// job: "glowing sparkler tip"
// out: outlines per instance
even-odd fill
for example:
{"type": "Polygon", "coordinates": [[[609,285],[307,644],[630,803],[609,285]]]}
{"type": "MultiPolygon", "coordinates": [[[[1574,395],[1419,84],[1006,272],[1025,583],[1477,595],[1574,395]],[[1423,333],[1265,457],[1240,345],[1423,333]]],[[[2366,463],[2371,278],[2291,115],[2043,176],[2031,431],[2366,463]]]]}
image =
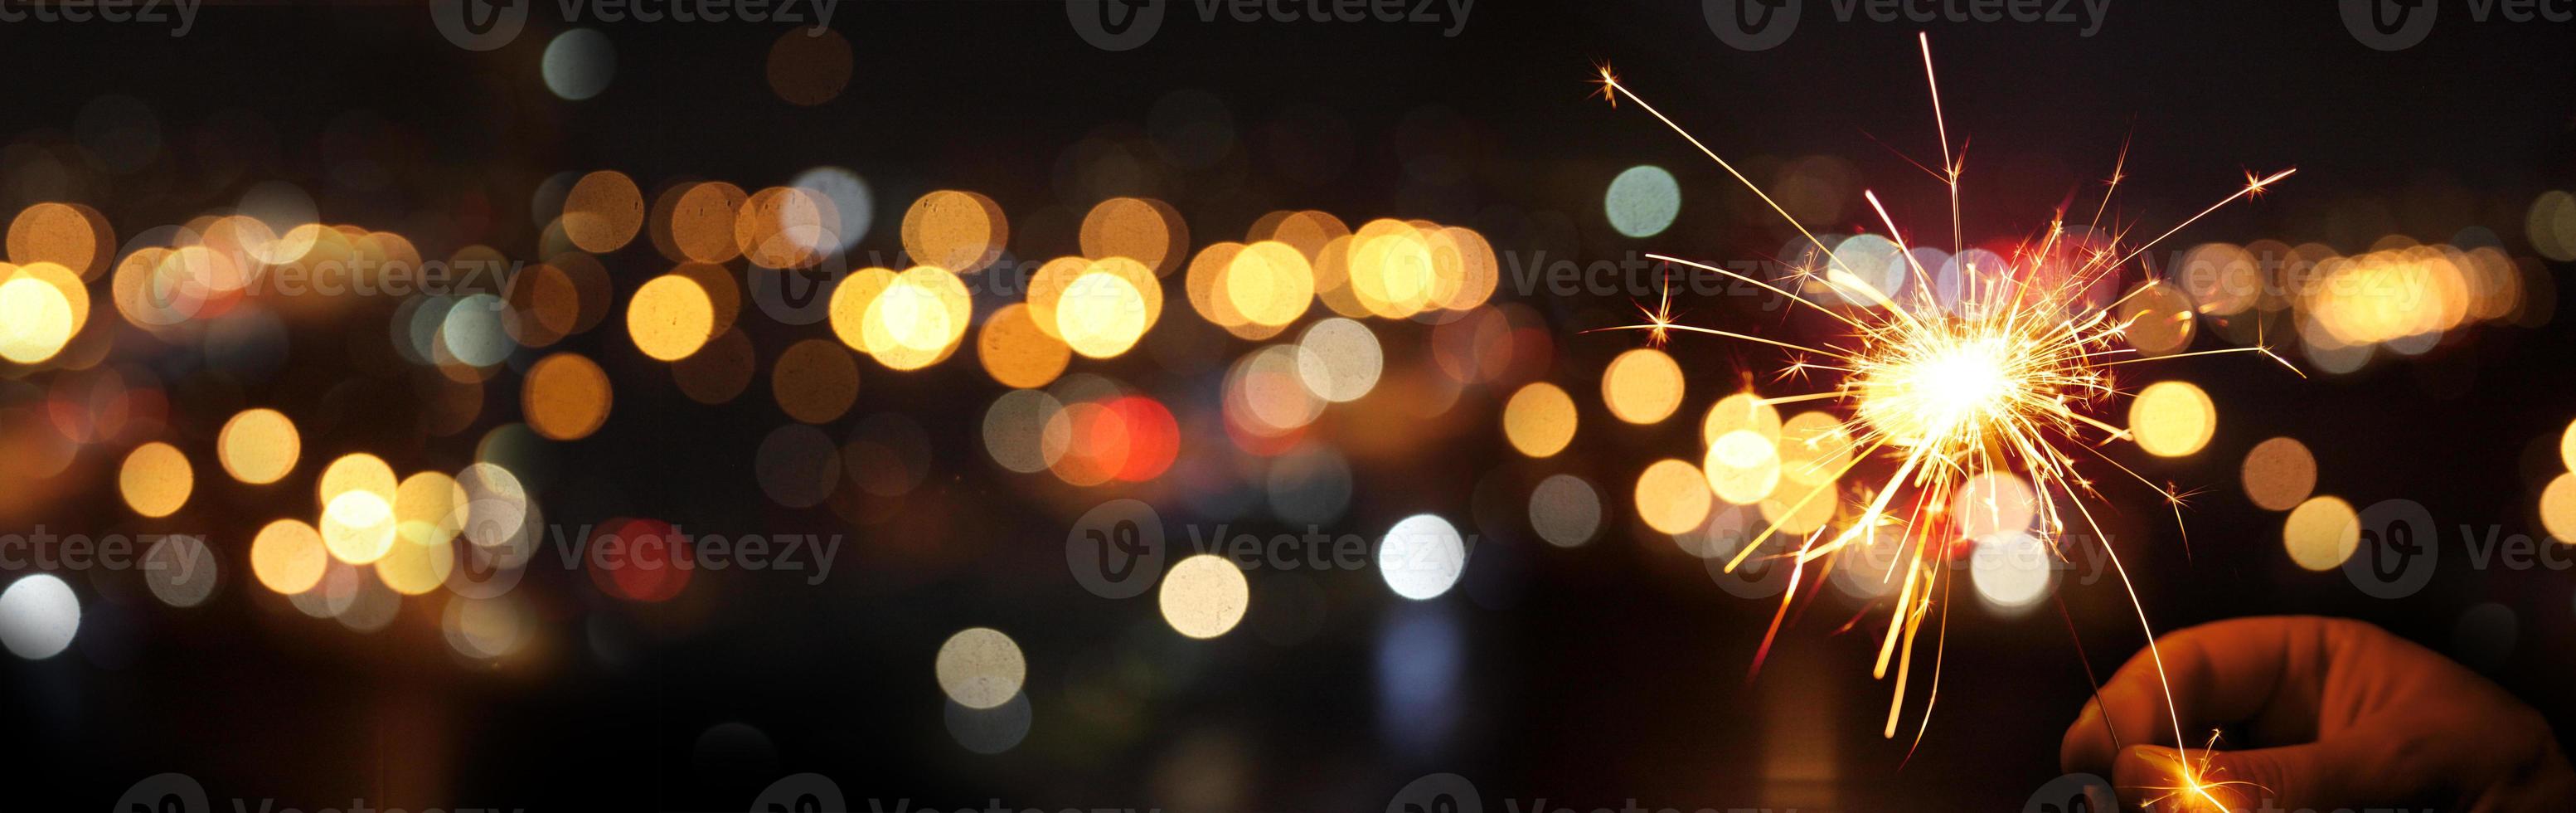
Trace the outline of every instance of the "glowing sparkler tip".
{"type": "Polygon", "coordinates": [[[2147,809],[2225,812],[2238,809],[2241,804],[2237,799],[2249,790],[2257,795],[2270,790],[2250,781],[2218,778],[2225,772],[2224,766],[2215,765],[2219,735],[2214,731],[2196,756],[2182,750],[2151,747],[2141,749],[2153,759],[2171,762],[2175,777],[2171,784],[2148,789],[2162,792],[2146,805],[2147,809]]]}
{"type": "Polygon", "coordinates": [[[2268,186],[2290,176],[2296,172],[2296,168],[2292,167],[2271,174],[2267,176],[2258,176],[2249,170],[2246,174],[2247,182],[2245,193],[2249,196],[2258,196],[2264,192],[2268,186]]]}
{"type": "Polygon", "coordinates": [[[1595,93],[1615,108],[1617,104],[1617,95],[1620,90],[1619,81],[1612,66],[1606,60],[1595,65],[1598,75],[1597,82],[1600,86],[1595,93]]]}

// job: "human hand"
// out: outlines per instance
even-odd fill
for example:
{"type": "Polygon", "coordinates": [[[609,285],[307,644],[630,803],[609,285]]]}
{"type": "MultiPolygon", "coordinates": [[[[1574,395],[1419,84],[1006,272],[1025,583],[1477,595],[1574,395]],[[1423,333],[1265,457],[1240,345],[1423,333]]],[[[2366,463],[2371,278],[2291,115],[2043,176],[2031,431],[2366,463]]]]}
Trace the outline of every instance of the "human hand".
{"type": "Polygon", "coordinates": [[[2322,810],[2399,805],[2433,805],[2448,811],[2576,810],[2576,777],[2544,718],[2491,682],[2434,652],[2362,622],[2318,617],[2260,617],[2217,622],[2167,634],[2157,644],[2187,738],[2205,735],[2215,726],[2241,724],[2249,750],[2179,752],[2162,682],[2150,654],[2142,651],[2111,677],[2063,736],[2060,759],[2064,770],[2109,773],[2124,804],[2143,807],[2177,788],[2183,759],[2205,767],[2200,776],[2231,809],[2322,810]],[[2105,719],[2126,747],[2115,749],[2105,719]]]}

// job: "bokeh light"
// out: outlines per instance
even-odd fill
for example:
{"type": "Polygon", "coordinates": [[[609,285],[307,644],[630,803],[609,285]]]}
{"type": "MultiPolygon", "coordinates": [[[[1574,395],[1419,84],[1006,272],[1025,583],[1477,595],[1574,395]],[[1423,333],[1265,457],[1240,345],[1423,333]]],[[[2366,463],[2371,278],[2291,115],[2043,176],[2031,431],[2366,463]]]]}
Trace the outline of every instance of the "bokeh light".
{"type": "Polygon", "coordinates": [[[792,419],[811,424],[828,423],[844,414],[856,402],[860,386],[860,375],[856,361],[845,349],[828,340],[807,339],[791,346],[779,356],[771,375],[772,393],[777,403],[792,419]]]}
{"type": "Polygon", "coordinates": [[[43,660],[60,653],[70,645],[80,627],[81,609],[78,599],[67,584],[52,574],[38,573],[21,577],[0,592],[0,642],[13,654],[26,660],[43,660]]]}
{"type": "Polygon", "coordinates": [[[2283,534],[2284,545],[2292,560],[2301,567],[2313,571],[2328,571],[2341,565],[2356,550],[2360,532],[2359,519],[2351,505],[2342,499],[2331,496],[2319,496],[2308,499],[2292,510],[2285,523],[2283,534]]]}
{"type": "Polygon", "coordinates": [[[1515,391],[1504,407],[1503,423],[1506,436],[1511,445],[1522,454],[1536,458],[1550,457],[1561,451],[1571,442],[1577,427],[1577,416],[1574,402],[1563,389],[1547,382],[1533,382],[1515,391]]]}
{"type": "Polygon", "coordinates": [[[634,238],[646,221],[645,203],[635,181],[623,173],[610,169],[585,174],[571,187],[564,201],[561,224],[565,237],[581,250],[595,254],[604,254],[621,248],[634,238]]]}
{"type": "Polygon", "coordinates": [[[294,519],[279,519],[266,525],[255,535],[250,550],[251,567],[255,578],[266,588],[281,595],[293,595],[306,592],[320,582],[331,560],[318,531],[310,525],[294,519]]]}
{"type": "Polygon", "coordinates": [[[1157,598],[1162,617],[1173,630],[1193,639],[1215,638],[1232,630],[1243,618],[1249,607],[1249,585],[1240,567],[1225,557],[1212,554],[1199,554],[1181,559],[1162,579],[1157,598]]]}
{"type": "Polygon", "coordinates": [[[940,189],[917,199],[905,214],[901,226],[901,240],[906,253],[915,263],[947,269],[963,274],[981,270],[999,257],[1009,238],[1009,224],[1000,207],[989,198],[975,192],[940,189]]]}
{"type": "Polygon", "coordinates": [[[2204,447],[2215,433],[2217,417],[2214,403],[2200,387],[2187,381],[2172,380],[2154,383],[2139,392],[2130,403],[2128,428],[2141,450],[2160,457],[2180,457],[2195,453],[2204,447]]]}
{"type": "Polygon", "coordinates": [[[1980,598],[1998,609],[2017,610],[2029,607],[2046,596],[2054,581],[2054,555],[2045,542],[2026,531],[2009,531],[1976,537],[1970,564],[1971,581],[1980,598]]]}
{"type": "Polygon", "coordinates": [[[1598,491],[1582,478],[1569,474],[1558,474],[1541,481],[1529,497],[1528,514],[1532,528],[1544,541],[1559,547],[1576,547],[1590,541],[1602,527],[1603,505],[1598,491]]]}
{"type": "Polygon", "coordinates": [[[2539,504],[2539,513],[2543,527],[2549,535],[2563,543],[2576,544],[2576,473],[2562,473],[2550,481],[2544,488],[2539,504]]]}
{"type": "Polygon", "coordinates": [[[185,456],[173,445],[156,441],[139,446],[127,455],[120,468],[119,487],[125,503],[139,515],[156,518],[169,516],[184,505],[193,490],[194,482],[193,469],[185,456]]]}
{"type": "Polygon", "coordinates": [[[1658,423],[1673,414],[1683,398],[1683,378],[1679,365],[1667,354],[1656,348],[1635,348],[1624,352],[1612,360],[1602,376],[1602,396],[1614,416],[1625,422],[1637,424],[1658,423]]]}
{"type": "Polygon", "coordinates": [[[1610,183],[1604,195],[1604,210],[1613,227],[1621,234],[1633,238],[1653,237],[1665,231],[1676,219],[1681,204],[1679,182],[1667,171],[1654,165],[1637,165],[1622,171],[1610,183]]]}
{"type": "Polygon", "coordinates": [[[2248,497],[2256,506],[2273,511],[2287,511],[2295,508],[2313,493],[2318,477],[2317,463],[2307,446],[2293,438],[2275,437],[2257,444],[2247,452],[2241,468],[2241,481],[2248,497]]]}
{"type": "Polygon", "coordinates": [[[541,359],[529,368],[522,390],[522,413],[527,425],[539,435],[552,440],[567,441],[588,437],[604,424],[610,412],[614,398],[609,379],[596,363],[583,356],[570,353],[557,353],[541,359]]]}
{"type": "Polygon", "coordinates": [[[1439,516],[1420,514],[1400,520],[1382,537],[1376,558],[1381,577],[1393,592],[1406,599],[1427,600],[1447,592],[1458,580],[1467,564],[1468,549],[1455,527],[1439,516]]]}
{"type": "Polygon", "coordinates": [[[614,46],[604,34],[592,29],[575,28],[556,35],[546,46],[541,59],[541,73],[547,89],[566,101],[580,101],[593,98],[606,89],[616,74],[617,60],[614,46]]]}
{"type": "Polygon", "coordinates": [[[1026,674],[1025,659],[1017,643],[1006,634],[990,628],[977,627],[959,631],[943,642],[935,656],[934,669],[939,687],[951,701],[968,708],[987,709],[1001,705],[1020,693],[1026,674]]]}
{"type": "Polygon", "coordinates": [[[1634,504],[1640,519],[1656,531],[1671,535],[1680,535],[1701,527],[1712,509],[1712,493],[1700,470],[1687,461],[1667,458],[1649,465],[1639,476],[1634,489],[1634,504]]]}
{"type": "Polygon", "coordinates": [[[1013,388],[1031,388],[1045,386],[1065,371],[1072,350],[1054,335],[1038,328],[1026,303],[1011,303],[992,313],[979,330],[977,341],[978,359],[987,373],[997,382],[1013,388]]]}
{"type": "Polygon", "coordinates": [[[715,312],[706,289],[696,280],[677,274],[668,274],[648,281],[637,289],[628,306],[627,323],[629,335],[640,352],[659,361],[676,361],[694,354],[719,331],[715,323],[715,312]]]}

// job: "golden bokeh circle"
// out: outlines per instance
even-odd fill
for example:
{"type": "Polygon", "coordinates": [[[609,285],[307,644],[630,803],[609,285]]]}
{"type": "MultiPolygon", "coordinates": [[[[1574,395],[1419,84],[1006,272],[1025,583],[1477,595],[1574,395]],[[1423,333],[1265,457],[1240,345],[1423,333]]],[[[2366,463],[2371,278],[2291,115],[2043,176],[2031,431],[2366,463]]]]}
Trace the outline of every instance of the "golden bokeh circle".
{"type": "Polygon", "coordinates": [[[300,433],[291,419],[274,409],[256,408],[239,412],[226,422],[217,436],[217,454],[220,465],[235,479],[246,484],[261,485],[273,483],[290,473],[301,455],[300,433]]]}
{"type": "Polygon", "coordinates": [[[705,263],[723,263],[741,255],[741,249],[735,238],[735,228],[742,209],[748,201],[748,194],[733,184],[718,181],[691,184],[678,196],[670,214],[669,230],[674,247],[685,259],[705,263]]]}
{"type": "Polygon", "coordinates": [[[2241,482],[2248,497],[2256,506],[2273,511],[2287,511],[2296,507],[2313,493],[2318,477],[2317,464],[2310,450],[2300,442],[2290,437],[2275,437],[2259,443],[2247,452],[2241,468],[2241,482]]]}
{"type": "Polygon", "coordinates": [[[2326,571],[2341,566],[2357,548],[2360,530],[2359,518],[2350,504],[2335,496],[2317,496],[2304,501],[2292,511],[2285,522],[2283,534],[2284,545],[2292,560],[2302,568],[2312,571],[2326,571]]]}
{"type": "Polygon", "coordinates": [[[2140,449],[2161,457],[2178,457],[2197,453],[2215,434],[2217,418],[2214,402],[2200,387],[2187,381],[2169,380],[2151,384],[2135,396],[2129,408],[2129,430],[2140,449]]]}
{"type": "Polygon", "coordinates": [[[168,443],[155,441],[138,446],[123,459],[119,474],[120,491],[126,504],[139,515],[154,518],[169,516],[183,506],[192,492],[194,483],[193,469],[183,453],[168,443]]]}
{"type": "Polygon", "coordinates": [[[1713,443],[1716,438],[1736,430],[1749,430],[1766,437],[1777,439],[1782,433],[1782,419],[1776,407],[1754,393],[1744,392],[1727,396],[1712,405],[1704,417],[1702,425],[1703,444],[1713,443]]]}
{"type": "Polygon", "coordinates": [[[1739,429],[1721,436],[1711,443],[1701,467],[1707,486],[1718,498],[1735,505],[1754,505],[1771,496],[1783,478],[1783,466],[1779,444],[1753,431],[1739,429]]]}
{"type": "Polygon", "coordinates": [[[329,558],[318,530],[295,519],[279,519],[265,526],[255,535],[250,551],[250,560],[254,577],[267,589],[282,595],[293,595],[306,592],[320,582],[329,565],[329,558]]]}
{"type": "Polygon", "coordinates": [[[1087,212],[1080,226],[1078,241],[1084,256],[1095,260],[1117,257],[1132,259],[1150,268],[1156,276],[1167,276],[1177,268],[1189,245],[1188,229],[1176,210],[1161,201],[1137,198],[1121,197],[1104,200],[1087,212]]]}
{"type": "Polygon", "coordinates": [[[1712,507],[1712,493],[1700,470],[1686,461],[1668,458],[1653,463],[1642,472],[1635,486],[1634,501],[1640,519],[1659,532],[1678,535],[1699,527],[1706,519],[1712,507]]]}
{"type": "Polygon", "coordinates": [[[1503,419],[1506,438],[1516,450],[1529,457],[1544,458],[1557,454],[1569,444],[1579,426],[1575,403],[1563,389],[1546,382],[1533,382],[1518,389],[1506,402],[1503,419]]]}
{"type": "Polygon", "coordinates": [[[58,264],[73,271],[81,280],[93,279],[105,270],[114,251],[115,237],[103,215],[85,205],[47,202],[33,205],[21,211],[9,224],[6,239],[8,262],[21,265],[46,262],[58,264]]]}
{"type": "Polygon", "coordinates": [[[543,358],[530,367],[523,384],[522,399],[523,418],[529,427],[542,437],[559,441],[577,440],[591,435],[606,421],[613,404],[613,393],[609,379],[597,364],[584,356],[570,353],[558,353],[543,358]]]}
{"type": "Polygon", "coordinates": [[[1127,352],[1143,335],[1147,325],[1145,295],[1128,279],[1118,274],[1090,271],[1076,277],[1055,302],[1056,333],[1071,350],[1089,358],[1111,358],[1127,352]]]}
{"type": "Polygon", "coordinates": [[[856,361],[846,349],[824,339],[807,339],[789,347],[775,362],[771,378],[773,398],[790,417],[803,423],[822,424],[839,418],[855,403],[860,387],[860,376],[856,361]]]}
{"type": "Polygon", "coordinates": [[[1604,372],[1602,380],[1603,399],[1615,417],[1632,424],[1650,424],[1659,422],[1670,416],[1679,406],[1684,394],[1683,376],[1678,363],[1661,350],[1653,348],[1633,348],[1613,359],[1604,372]]]}
{"type": "Polygon", "coordinates": [[[950,269],[960,274],[977,272],[998,258],[1008,241],[1009,225],[1000,207],[989,198],[974,192],[938,189],[915,201],[901,220],[901,242],[914,263],[950,269]]]}
{"type": "Polygon", "coordinates": [[[984,370],[997,382],[1012,388],[1035,388],[1054,381],[1068,365],[1072,350],[1062,341],[1040,328],[1031,315],[1031,307],[1024,303],[1013,303],[998,310],[988,317],[977,335],[977,356],[984,370]]]}
{"type": "Polygon", "coordinates": [[[2562,473],[2545,486],[2539,504],[2539,515],[2544,528],[2551,536],[2563,543],[2576,544],[2576,473],[2562,473]]]}
{"type": "Polygon", "coordinates": [[[561,221],[564,236],[583,251],[595,254],[611,253],[629,243],[644,225],[646,208],[640,189],[626,174],[611,169],[587,173],[575,182],[564,199],[561,221]]]}
{"type": "Polygon", "coordinates": [[[648,281],[637,289],[630,301],[627,312],[628,332],[638,350],[647,356],[665,362],[676,361],[697,352],[715,333],[715,309],[704,287],[696,280],[680,274],[667,274],[648,281]]]}

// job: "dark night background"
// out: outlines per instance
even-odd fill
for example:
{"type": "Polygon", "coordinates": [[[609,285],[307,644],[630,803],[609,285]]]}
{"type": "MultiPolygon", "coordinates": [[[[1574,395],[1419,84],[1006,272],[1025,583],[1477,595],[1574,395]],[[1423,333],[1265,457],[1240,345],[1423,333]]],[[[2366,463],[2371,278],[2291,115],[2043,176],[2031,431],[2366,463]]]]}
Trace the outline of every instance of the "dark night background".
{"type": "MultiPolygon", "coordinates": [[[[849,87],[819,108],[786,105],[763,83],[762,62],[783,23],[599,24],[618,49],[615,81],[593,100],[560,101],[537,76],[555,6],[540,3],[528,34],[490,54],[452,47],[416,5],[207,7],[186,38],[138,24],[0,24],[0,51],[18,71],[0,108],[0,136],[60,139],[91,97],[116,92],[148,102],[170,147],[151,170],[85,187],[120,237],[227,205],[250,181],[284,178],[311,190],[326,220],[404,231],[430,256],[478,241],[517,257],[534,250],[529,193],[552,173],[615,168],[652,190],[681,176],[771,186],[820,163],[850,167],[874,188],[877,216],[860,249],[892,254],[899,207],[935,188],[982,191],[1011,215],[1015,256],[1072,253],[1064,222],[1097,198],[1067,182],[1066,153],[1087,138],[1136,138],[1168,92],[1205,90],[1230,111],[1237,147],[1218,168],[1150,178],[1204,246],[1282,207],[1475,225],[1505,254],[1502,300],[1529,304],[1555,327],[1551,379],[1577,395],[1584,426],[1566,455],[1530,461],[1503,443],[1496,416],[1508,389],[1471,388],[1446,415],[1428,418],[1363,400],[1326,423],[1430,437],[1407,459],[1353,459],[1354,499],[1336,531],[1374,537],[1401,516],[1435,510],[1482,540],[1460,589],[1429,603],[1398,600],[1370,572],[1254,573],[1246,629],[1206,642],[1171,635],[1146,599],[1102,601],[1066,576],[1058,540],[1081,510],[1112,495],[1000,470],[983,453],[976,427],[999,387],[965,358],[907,375],[865,366],[858,414],[901,411],[931,439],[929,482],[873,526],[769,504],[752,478],[750,451],[781,415],[758,391],[720,408],[692,403],[605,327],[563,344],[599,358],[618,385],[616,414],[597,436],[559,446],[555,487],[537,496],[559,524],[647,512],[702,531],[848,534],[829,581],[704,573],[678,601],[642,606],[604,597],[580,574],[535,567],[521,589],[541,610],[534,657],[500,670],[462,662],[438,639],[433,605],[368,635],[304,617],[236,574],[207,605],[180,611],[81,573],[82,640],[53,660],[0,662],[10,809],[96,808],[147,774],[181,770],[215,794],[313,810],[361,798],[394,806],[737,810],[779,775],[820,771],[851,797],[958,806],[1372,811],[1413,778],[1445,770],[1473,779],[1486,799],[1611,808],[2001,809],[2058,775],[2058,739],[2089,689],[2065,623],[2050,609],[2004,618],[1963,597],[1953,608],[1939,705],[1918,751],[1877,736],[1888,694],[1867,672],[1884,612],[1831,635],[1858,607],[1831,595],[1792,626],[1758,678],[1745,676],[1772,605],[1718,590],[1699,563],[1635,520],[1623,489],[1654,457],[1695,455],[1696,419],[1639,428],[1612,421],[1595,396],[1600,367],[1635,337],[1575,332],[1634,318],[1629,296],[1513,290],[1514,259],[1762,258],[1789,236],[1726,176],[1642,112],[1585,96],[1600,61],[1716,150],[1751,167],[1837,155],[1912,224],[1945,218],[1939,187],[1899,155],[1938,156],[1913,34],[1930,31],[1954,138],[1970,142],[1965,205],[1971,237],[2029,234],[2071,193],[2089,203],[2124,138],[2135,141],[2117,214],[2157,230],[2234,189],[2246,170],[2300,169],[2261,200],[2201,221],[2168,247],[2269,238],[2359,252],[2387,233],[2433,242],[2485,225],[2519,258],[2528,203],[2576,181],[2576,24],[2474,24],[2453,8],[2425,45],[2392,54],[2359,45],[2328,3],[2114,3],[2095,37],[2058,25],[1833,23],[1819,2],[1787,45],[1741,53],[1712,36],[1696,3],[1479,1],[1456,38],[1431,25],[1205,22],[1179,2],[1147,46],[1104,53],[1074,34],[1061,2],[843,2],[830,21],[856,51],[849,87]],[[1033,726],[1017,749],[978,756],[948,734],[930,656],[951,631],[1001,627],[1027,652],[1033,726]],[[1447,727],[1411,731],[1380,696],[1382,638],[1415,623],[1457,634],[1447,727]],[[1579,549],[1544,545],[1520,522],[1528,485],[1557,471],[1580,474],[1608,492],[1605,531],[1579,549]],[[1680,222],[1654,239],[1623,238],[1603,220],[1603,186],[1641,162],[1670,168],[1684,187],[1680,222]],[[390,169],[392,183],[364,194],[331,186],[317,142],[357,112],[356,148],[390,169]],[[1310,635],[1262,636],[1266,595],[1303,594],[1310,635]],[[203,125],[237,109],[268,124],[247,141],[203,125]],[[197,147],[246,161],[236,180],[210,183],[197,147]],[[701,741],[723,722],[757,730],[745,741],[701,741]]],[[[2188,512],[2191,554],[2151,493],[2111,482],[2112,529],[2159,631],[2240,615],[2318,614],[2360,617],[2469,663],[2571,731],[2576,594],[2566,570],[2475,570],[2447,557],[2429,590],[2384,602],[2282,555],[2279,514],[2255,508],[2235,484],[2244,448],[2285,433],[2316,450],[2320,493],[2425,504],[2454,558],[2463,525],[2542,537],[2533,509],[2576,401],[2576,347],[2563,320],[2467,327],[2430,354],[2307,379],[2235,357],[2176,362],[2220,403],[2218,434],[2200,455],[2139,463],[2149,476],[2207,489],[2188,512]],[[2505,631],[2462,613],[2490,601],[2511,611],[2505,631]]],[[[363,416],[403,413],[401,372],[355,365],[349,345],[384,335],[364,318],[346,334],[298,328],[287,367],[264,381],[200,381],[184,362],[155,368],[172,392],[171,432],[203,439],[246,402],[292,405],[344,416],[305,427],[306,461],[365,447],[450,469],[471,462],[471,436],[432,439],[363,416]]],[[[2093,667],[2108,672],[2144,643],[2115,583],[2059,586],[2093,667]]],[[[41,520],[59,530],[132,528],[114,493],[114,452],[89,449],[41,520]]],[[[1683,337],[1688,419],[1774,355],[1683,337]]],[[[1223,370],[1167,375],[1142,353],[1092,365],[1187,411],[1212,409],[1223,370]]],[[[276,508],[222,497],[202,463],[196,514],[229,558],[276,508]]],[[[1752,302],[1680,302],[1698,323],[1767,324],[1752,302]]],[[[622,294],[663,263],[639,243],[606,260],[622,294]]],[[[1420,355],[1424,329],[1383,331],[1390,369],[1420,355]]],[[[510,418],[516,391],[498,384],[475,431],[510,418]]],[[[1267,525],[1172,507],[1166,521],[1267,525]]],[[[1254,347],[1195,322],[1230,358],[1254,347]]]]}

